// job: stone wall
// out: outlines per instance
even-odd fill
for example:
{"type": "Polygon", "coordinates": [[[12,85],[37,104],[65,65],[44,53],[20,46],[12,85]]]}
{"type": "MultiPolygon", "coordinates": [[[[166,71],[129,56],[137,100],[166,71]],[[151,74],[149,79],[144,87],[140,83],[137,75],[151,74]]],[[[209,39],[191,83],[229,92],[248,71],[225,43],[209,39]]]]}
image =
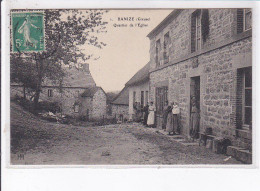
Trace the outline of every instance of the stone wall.
{"type": "MultiPolygon", "coordinates": [[[[79,95],[84,92],[85,89],[83,88],[64,88],[63,87],[62,92],[58,89],[60,88],[52,87],[43,87],[40,96],[39,101],[57,102],[59,103],[62,110],[62,114],[73,116],[78,116],[78,113],[75,113],[74,108],[75,103],[77,103],[79,99],[79,95]],[[50,97],[48,95],[48,90],[52,90],[52,95],[54,96],[50,97]]],[[[14,95],[23,96],[23,88],[19,86],[11,86],[11,97],[12,97],[16,96],[14,95]]],[[[28,95],[27,100],[29,97],[28,95]]]]}
{"type": "Polygon", "coordinates": [[[120,115],[123,115],[123,118],[128,120],[129,118],[129,106],[125,105],[121,105],[111,104],[112,106],[112,116],[117,118],[118,119],[120,115]]]}
{"type": "Polygon", "coordinates": [[[93,98],[89,97],[81,97],[80,100],[80,105],[79,114],[80,116],[85,118],[87,120],[91,119],[94,117],[92,116],[93,110],[93,98]]]}
{"type": "Polygon", "coordinates": [[[250,142],[248,144],[237,136],[236,116],[237,80],[237,70],[241,68],[252,66],[252,40],[251,35],[241,35],[231,34],[235,32],[236,13],[236,9],[209,9],[210,30],[208,39],[203,45],[201,50],[192,54],[190,52],[190,20],[191,14],[194,10],[191,9],[187,10],[183,10],[178,17],[157,35],[151,39],[151,44],[150,53],[151,57],[150,82],[150,100],[155,102],[155,88],[164,85],[168,86],[168,94],[169,102],[176,101],[181,109],[181,116],[182,134],[188,135],[189,133],[191,82],[192,77],[200,76],[200,132],[209,127],[213,128],[213,133],[217,136],[226,137],[232,140],[233,144],[247,147],[250,142]],[[170,60],[168,65],[156,67],[155,58],[155,43],[158,38],[163,39],[164,34],[170,31],[171,44],[170,45],[170,60]]]}
{"type": "MultiPolygon", "coordinates": [[[[133,99],[133,93],[135,90],[136,94],[136,102],[141,102],[141,91],[144,91],[144,95],[145,97],[145,92],[148,91],[148,100],[147,100],[149,103],[149,82],[146,82],[138,85],[132,86],[129,87],[129,119],[132,119],[132,117],[134,113],[133,104],[134,104],[133,99]]],[[[144,100],[145,104],[146,106],[146,100],[144,100]]]]}
{"type": "Polygon", "coordinates": [[[106,102],[107,100],[106,95],[102,89],[100,87],[99,89],[95,94],[93,98],[93,107],[91,117],[92,115],[92,119],[96,119],[98,120],[104,118],[102,117],[106,117],[106,111],[107,107],[106,102]]]}

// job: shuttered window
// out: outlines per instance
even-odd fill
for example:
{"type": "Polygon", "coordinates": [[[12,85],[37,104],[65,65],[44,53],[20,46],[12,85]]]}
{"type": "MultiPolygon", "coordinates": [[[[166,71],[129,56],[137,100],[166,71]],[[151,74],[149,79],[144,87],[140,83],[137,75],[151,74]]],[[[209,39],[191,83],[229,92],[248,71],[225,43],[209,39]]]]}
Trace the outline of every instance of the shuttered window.
{"type": "Polygon", "coordinates": [[[145,107],[144,106],[144,91],[141,91],[141,108],[145,107]]]}
{"type": "Polygon", "coordinates": [[[148,91],[146,91],[145,94],[145,105],[147,105],[149,100],[148,99],[148,91]]]}
{"type": "Polygon", "coordinates": [[[155,60],[157,68],[159,65],[160,67],[160,56],[161,46],[160,39],[156,41],[156,56],[155,60]]]}
{"type": "Polygon", "coordinates": [[[201,10],[196,10],[193,14],[192,12],[191,21],[191,53],[201,49],[202,38],[201,25],[201,10]]]}
{"type": "Polygon", "coordinates": [[[248,67],[246,68],[238,69],[237,84],[237,96],[236,100],[237,108],[236,107],[237,112],[236,123],[238,128],[246,129],[250,129],[250,127],[252,124],[252,67],[248,67]]]}
{"type": "Polygon", "coordinates": [[[48,97],[53,97],[53,90],[52,89],[48,89],[48,97]]]}
{"type": "Polygon", "coordinates": [[[166,101],[168,101],[168,87],[166,86],[162,86],[164,87],[160,87],[156,88],[156,112],[157,110],[158,114],[162,114],[163,113],[163,109],[166,101]]]}
{"type": "Polygon", "coordinates": [[[170,41],[169,32],[165,34],[164,37],[164,56],[163,54],[164,58],[164,64],[167,64],[169,61],[169,47],[170,41]]]}
{"type": "Polygon", "coordinates": [[[136,92],[134,90],[133,95],[133,103],[137,102],[136,101],[136,92]]]}
{"type": "Polygon", "coordinates": [[[252,28],[252,14],[251,9],[237,9],[237,33],[241,33],[248,30],[252,28]]]}

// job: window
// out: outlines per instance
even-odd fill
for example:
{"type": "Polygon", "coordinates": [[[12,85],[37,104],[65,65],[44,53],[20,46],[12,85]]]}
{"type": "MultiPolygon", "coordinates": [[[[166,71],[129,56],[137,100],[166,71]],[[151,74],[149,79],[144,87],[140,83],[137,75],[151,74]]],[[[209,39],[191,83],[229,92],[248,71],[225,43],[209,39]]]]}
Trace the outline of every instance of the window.
{"type": "Polygon", "coordinates": [[[248,128],[252,123],[252,69],[251,67],[244,69],[244,73],[243,80],[244,80],[243,85],[244,85],[243,90],[243,120],[244,124],[243,126],[244,128],[248,128]]]}
{"type": "Polygon", "coordinates": [[[53,90],[52,89],[48,89],[48,97],[53,97],[53,90]]]}
{"type": "Polygon", "coordinates": [[[141,91],[141,108],[143,108],[144,104],[144,91],[141,91]]]}
{"type": "Polygon", "coordinates": [[[241,33],[248,30],[252,28],[252,13],[251,9],[237,9],[237,33],[241,33]]]}
{"type": "Polygon", "coordinates": [[[202,36],[201,19],[201,10],[198,10],[194,12],[191,17],[191,52],[194,52],[201,49],[202,40],[202,36]]]}
{"type": "Polygon", "coordinates": [[[159,56],[161,49],[160,39],[156,41],[156,56],[155,60],[157,68],[159,65],[160,67],[160,54],[159,56]]]}
{"type": "Polygon", "coordinates": [[[164,59],[164,64],[167,64],[169,61],[169,47],[170,41],[169,32],[165,34],[164,37],[164,55],[163,53],[164,59]]]}
{"type": "Polygon", "coordinates": [[[79,97],[80,97],[80,93],[79,90],[76,90],[76,96],[79,97]]]}
{"type": "Polygon", "coordinates": [[[146,91],[145,94],[145,105],[147,105],[149,101],[148,100],[148,91],[146,91]]]}
{"type": "Polygon", "coordinates": [[[237,85],[238,83],[237,92],[237,122],[238,128],[247,129],[249,129],[252,124],[252,67],[246,67],[248,68],[239,69],[238,72],[238,78],[237,85]]]}
{"type": "Polygon", "coordinates": [[[136,101],[136,92],[134,90],[133,95],[133,103],[137,102],[136,101]]]}
{"type": "Polygon", "coordinates": [[[79,112],[79,106],[80,105],[76,104],[74,106],[74,112],[77,113],[79,112]]]}
{"type": "Polygon", "coordinates": [[[162,114],[163,113],[163,109],[166,101],[168,101],[168,87],[166,86],[162,86],[164,87],[160,87],[156,88],[156,112],[157,110],[158,114],[162,114]]]}

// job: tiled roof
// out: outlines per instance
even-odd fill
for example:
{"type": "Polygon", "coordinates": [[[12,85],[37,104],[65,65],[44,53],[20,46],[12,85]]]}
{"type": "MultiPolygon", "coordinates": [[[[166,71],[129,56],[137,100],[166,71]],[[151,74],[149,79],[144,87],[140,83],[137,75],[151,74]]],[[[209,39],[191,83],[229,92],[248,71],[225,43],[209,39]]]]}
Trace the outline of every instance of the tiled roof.
{"type": "Polygon", "coordinates": [[[125,85],[128,86],[135,85],[149,80],[149,70],[150,66],[148,62],[147,64],[136,73],[125,85]]]}
{"type": "Polygon", "coordinates": [[[70,68],[68,68],[67,71],[68,74],[67,75],[64,79],[64,86],[67,87],[86,87],[94,86],[96,85],[94,79],[92,77],[90,72],[88,68],[80,69],[80,70],[74,67],[70,68]]]}
{"type": "Polygon", "coordinates": [[[122,89],[122,90],[115,98],[111,103],[111,104],[120,105],[129,105],[129,89],[127,86],[122,89]]]}
{"type": "MultiPolygon", "coordinates": [[[[69,67],[64,68],[66,73],[65,77],[63,79],[62,86],[65,87],[75,87],[84,88],[96,86],[94,79],[93,79],[87,64],[83,67],[84,68],[78,69],[74,66],[69,68],[69,67]]],[[[42,86],[59,86],[58,82],[53,82],[47,79],[46,78],[42,86]]]]}

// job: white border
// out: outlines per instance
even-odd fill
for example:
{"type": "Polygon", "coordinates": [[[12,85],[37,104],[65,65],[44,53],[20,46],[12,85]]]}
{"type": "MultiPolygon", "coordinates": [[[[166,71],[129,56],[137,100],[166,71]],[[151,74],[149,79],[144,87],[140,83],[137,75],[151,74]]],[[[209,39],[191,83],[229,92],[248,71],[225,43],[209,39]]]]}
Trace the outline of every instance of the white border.
{"type": "Polygon", "coordinates": [[[260,124],[256,114],[259,103],[256,99],[256,95],[260,95],[256,85],[259,80],[259,76],[256,76],[257,72],[257,63],[259,63],[259,55],[257,51],[260,48],[256,34],[260,34],[259,26],[260,24],[259,15],[260,7],[258,2],[209,2],[201,1],[197,2],[193,1],[183,2],[177,1],[173,2],[167,1],[160,2],[156,1],[90,1],[76,0],[72,1],[58,0],[47,0],[43,1],[37,0],[18,0],[5,1],[2,5],[2,90],[2,162],[2,186],[3,190],[86,190],[83,186],[89,185],[91,189],[111,190],[109,186],[113,180],[117,181],[112,185],[112,190],[145,190],[146,188],[150,190],[170,190],[184,188],[188,190],[194,189],[207,190],[247,190],[251,188],[257,188],[260,175],[259,166],[259,153],[257,149],[259,145],[259,131],[257,128],[260,124]],[[254,102],[253,111],[253,139],[253,161],[254,165],[129,165],[131,166],[123,165],[72,165],[68,166],[62,165],[43,165],[45,169],[41,169],[42,166],[16,166],[11,168],[8,165],[10,161],[10,85],[10,25],[9,10],[17,8],[21,9],[68,8],[83,8],[88,8],[154,8],[245,8],[243,7],[253,8],[253,77],[254,81],[253,98],[254,102]],[[109,168],[110,175],[106,176],[109,168]],[[148,183],[144,188],[143,183],[148,183]],[[123,183],[129,184],[126,187],[123,183]],[[100,169],[104,167],[108,169],[100,169]],[[218,169],[223,167],[226,169],[218,169]],[[132,168],[127,170],[124,168],[132,168]]]}

